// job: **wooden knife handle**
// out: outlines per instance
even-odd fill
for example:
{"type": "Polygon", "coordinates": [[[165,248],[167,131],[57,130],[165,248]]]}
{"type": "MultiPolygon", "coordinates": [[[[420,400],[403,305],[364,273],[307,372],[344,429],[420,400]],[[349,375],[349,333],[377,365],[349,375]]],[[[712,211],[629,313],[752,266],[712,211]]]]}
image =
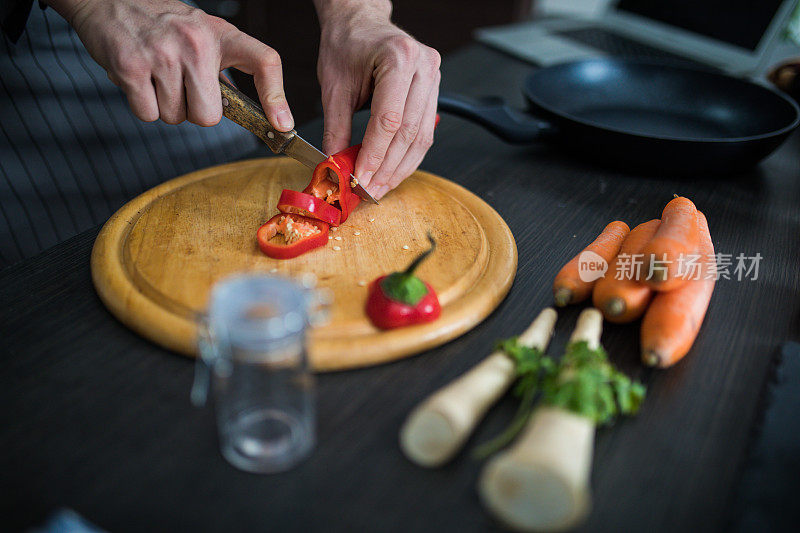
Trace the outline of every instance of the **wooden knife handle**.
{"type": "Polygon", "coordinates": [[[296,134],[295,129],[288,132],[281,132],[273,128],[269,122],[261,106],[224,80],[220,78],[220,86],[223,109],[223,115],[258,136],[275,153],[281,153],[296,134]]]}

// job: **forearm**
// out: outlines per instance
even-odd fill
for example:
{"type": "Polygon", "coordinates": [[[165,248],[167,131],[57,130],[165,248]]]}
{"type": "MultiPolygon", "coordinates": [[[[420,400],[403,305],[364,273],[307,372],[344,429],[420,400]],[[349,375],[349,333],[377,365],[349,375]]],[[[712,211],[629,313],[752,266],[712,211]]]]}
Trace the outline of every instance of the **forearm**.
{"type": "Polygon", "coordinates": [[[329,24],[334,23],[351,20],[357,18],[363,20],[372,19],[386,21],[390,20],[392,11],[392,4],[390,0],[314,0],[314,4],[317,12],[320,25],[323,32],[329,24]]]}

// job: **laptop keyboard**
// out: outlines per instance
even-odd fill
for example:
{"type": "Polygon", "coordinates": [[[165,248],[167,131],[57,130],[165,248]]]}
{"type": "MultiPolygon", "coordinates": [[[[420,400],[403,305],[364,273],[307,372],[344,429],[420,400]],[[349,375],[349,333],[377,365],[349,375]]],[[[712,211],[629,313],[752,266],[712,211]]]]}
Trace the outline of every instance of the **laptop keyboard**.
{"type": "Polygon", "coordinates": [[[709,66],[690,59],[640,42],[613,32],[600,28],[593,27],[559,31],[554,33],[597,49],[610,55],[627,58],[665,61],[690,66],[709,68],[709,66]]]}

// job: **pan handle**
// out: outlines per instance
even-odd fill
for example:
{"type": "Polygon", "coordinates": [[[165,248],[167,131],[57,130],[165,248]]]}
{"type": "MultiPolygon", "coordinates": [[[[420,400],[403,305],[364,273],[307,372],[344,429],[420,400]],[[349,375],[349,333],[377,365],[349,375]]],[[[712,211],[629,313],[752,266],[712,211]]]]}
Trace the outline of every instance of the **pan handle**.
{"type": "Polygon", "coordinates": [[[444,91],[439,93],[438,102],[438,110],[454,114],[483,126],[488,130],[507,142],[516,144],[529,143],[551,136],[555,131],[555,127],[551,124],[509,107],[501,97],[494,97],[473,98],[458,94],[444,91]]]}

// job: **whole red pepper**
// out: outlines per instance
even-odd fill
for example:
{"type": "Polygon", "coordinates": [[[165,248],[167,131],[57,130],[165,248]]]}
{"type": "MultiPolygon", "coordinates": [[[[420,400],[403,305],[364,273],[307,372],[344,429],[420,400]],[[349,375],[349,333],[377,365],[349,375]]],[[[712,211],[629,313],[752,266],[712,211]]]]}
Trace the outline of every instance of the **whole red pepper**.
{"type": "Polygon", "coordinates": [[[429,233],[428,238],[431,243],[431,247],[412,262],[406,270],[379,277],[370,284],[366,308],[366,313],[368,317],[375,326],[382,329],[391,329],[435,320],[441,315],[441,307],[437,297],[432,287],[415,276],[414,272],[421,262],[429,256],[435,249],[436,245],[429,233]]]}
{"type": "Polygon", "coordinates": [[[344,223],[350,214],[354,210],[361,200],[351,189],[350,177],[353,173],[356,159],[361,148],[361,144],[357,144],[329,157],[314,168],[311,182],[302,192],[324,200],[340,210],[342,215],[339,223],[344,223]]]}

